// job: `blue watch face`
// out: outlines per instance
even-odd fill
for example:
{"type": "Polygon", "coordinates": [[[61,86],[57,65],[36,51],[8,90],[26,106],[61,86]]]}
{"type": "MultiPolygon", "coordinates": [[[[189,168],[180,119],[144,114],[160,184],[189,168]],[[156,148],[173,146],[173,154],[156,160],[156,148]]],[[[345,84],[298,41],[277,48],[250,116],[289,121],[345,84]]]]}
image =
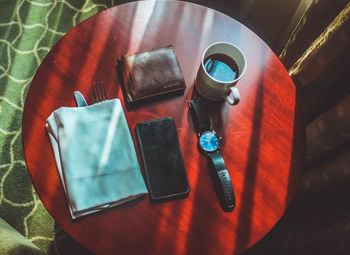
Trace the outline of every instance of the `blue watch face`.
{"type": "Polygon", "coordinates": [[[199,143],[200,145],[205,151],[212,152],[218,149],[219,145],[219,140],[215,133],[211,131],[207,131],[202,134],[199,139],[199,143]]]}

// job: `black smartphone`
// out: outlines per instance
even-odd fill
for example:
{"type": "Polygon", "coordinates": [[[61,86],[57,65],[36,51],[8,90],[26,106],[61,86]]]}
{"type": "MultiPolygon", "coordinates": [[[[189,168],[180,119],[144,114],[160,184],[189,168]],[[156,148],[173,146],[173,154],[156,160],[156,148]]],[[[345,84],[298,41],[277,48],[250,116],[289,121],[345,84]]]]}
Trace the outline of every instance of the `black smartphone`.
{"type": "Polygon", "coordinates": [[[187,175],[182,154],[178,137],[174,121],[171,117],[152,120],[137,123],[135,127],[136,137],[139,146],[143,168],[145,173],[146,183],[151,199],[160,201],[161,200],[184,197],[188,195],[190,189],[187,175]]]}

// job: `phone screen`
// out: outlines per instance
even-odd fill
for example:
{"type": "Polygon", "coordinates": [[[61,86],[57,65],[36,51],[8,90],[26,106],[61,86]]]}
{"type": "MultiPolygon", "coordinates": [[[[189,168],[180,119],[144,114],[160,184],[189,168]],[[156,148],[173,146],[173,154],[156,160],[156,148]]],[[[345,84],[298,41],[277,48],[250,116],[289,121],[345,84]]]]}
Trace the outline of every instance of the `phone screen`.
{"type": "Polygon", "coordinates": [[[152,199],[157,199],[172,198],[187,195],[189,191],[189,184],[183,158],[177,133],[173,119],[169,117],[169,118],[158,119],[137,123],[135,129],[142,160],[142,164],[145,172],[146,182],[150,195],[152,199]]]}

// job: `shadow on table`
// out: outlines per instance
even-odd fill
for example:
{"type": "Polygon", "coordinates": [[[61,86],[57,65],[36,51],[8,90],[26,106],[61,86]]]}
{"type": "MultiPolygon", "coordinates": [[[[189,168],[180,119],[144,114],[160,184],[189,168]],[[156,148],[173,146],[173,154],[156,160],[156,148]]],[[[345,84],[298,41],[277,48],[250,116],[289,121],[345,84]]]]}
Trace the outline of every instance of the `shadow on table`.
{"type": "Polygon", "coordinates": [[[54,230],[55,230],[54,240],[52,241],[48,254],[51,255],[59,255],[69,254],[90,255],[97,255],[81,245],[72,238],[55,222],[54,230]]]}

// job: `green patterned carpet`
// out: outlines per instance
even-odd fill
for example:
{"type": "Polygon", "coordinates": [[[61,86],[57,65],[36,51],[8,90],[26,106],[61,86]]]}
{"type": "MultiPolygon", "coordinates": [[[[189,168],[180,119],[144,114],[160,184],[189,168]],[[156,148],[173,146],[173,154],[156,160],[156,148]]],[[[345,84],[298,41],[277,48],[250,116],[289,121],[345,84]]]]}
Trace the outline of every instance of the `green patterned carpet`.
{"type": "Polygon", "coordinates": [[[43,206],[32,185],[26,169],[23,152],[21,130],[23,108],[27,92],[33,77],[43,59],[57,41],[74,26],[94,14],[117,3],[112,0],[25,0],[0,0],[0,217],[6,221],[45,252],[52,254],[83,254],[74,249],[78,246],[70,240],[67,241],[67,237],[62,230],[55,226],[54,221],[43,206]],[[63,248],[63,252],[59,252],[58,243],[64,241],[70,246],[69,250],[63,248]]]}

